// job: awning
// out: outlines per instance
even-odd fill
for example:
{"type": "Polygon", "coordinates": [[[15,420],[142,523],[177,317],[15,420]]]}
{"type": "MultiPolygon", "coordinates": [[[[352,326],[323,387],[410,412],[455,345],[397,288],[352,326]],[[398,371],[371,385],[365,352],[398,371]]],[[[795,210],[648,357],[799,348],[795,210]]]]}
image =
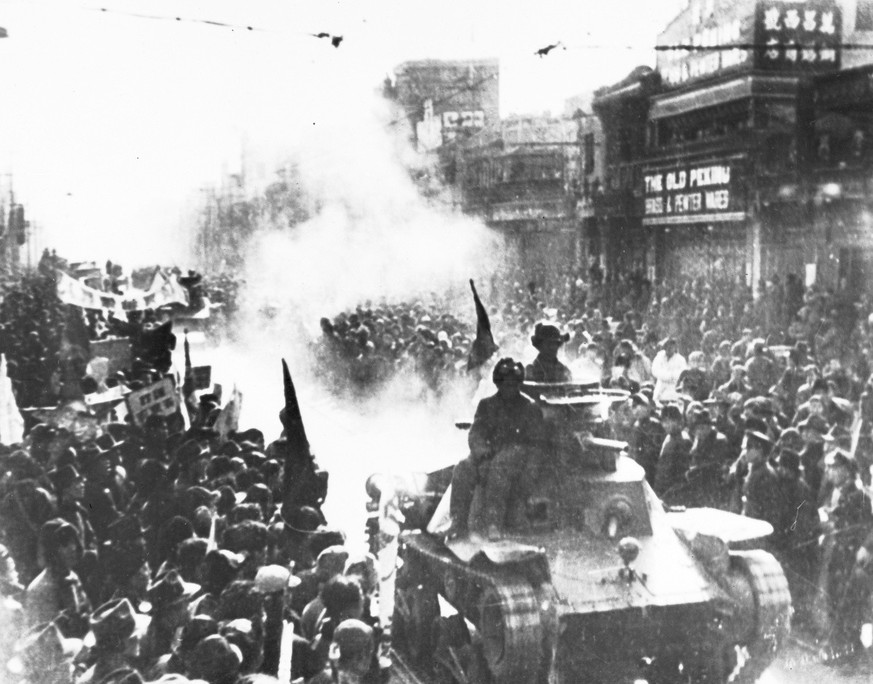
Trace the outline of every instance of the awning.
{"type": "Polygon", "coordinates": [[[724,213],[702,214],[689,214],[644,218],[641,223],[648,226],[667,225],[703,224],[744,221],[747,217],[746,212],[726,212],[724,213]]]}
{"type": "Polygon", "coordinates": [[[761,76],[748,75],[707,87],[698,88],[675,95],[668,95],[653,99],[649,114],[651,120],[661,119],[750,97],[754,95],[783,97],[792,95],[796,90],[796,82],[790,79],[761,76]]]}

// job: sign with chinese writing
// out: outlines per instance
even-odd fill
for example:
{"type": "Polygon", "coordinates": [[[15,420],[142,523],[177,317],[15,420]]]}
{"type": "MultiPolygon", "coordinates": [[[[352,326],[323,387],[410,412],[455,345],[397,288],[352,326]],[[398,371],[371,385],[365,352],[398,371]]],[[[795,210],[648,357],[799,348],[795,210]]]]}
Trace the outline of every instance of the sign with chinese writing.
{"type": "Polygon", "coordinates": [[[658,51],[657,66],[665,85],[676,86],[729,72],[733,72],[752,69],[754,51],[749,48],[754,38],[755,18],[755,2],[747,0],[693,0],[670,24],[658,37],[657,43],[662,49],[658,51]]]}
{"type": "Polygon", "coordinates": [[[643,225],[653,225],[739,221],[745,220],[744,199],[738,189],[737,177],[738,165],[736,160],[679,166],[667,169],[653,169],[643,172],[643,225]]]}
{"type": "Polygon", "coordinates": [[[136,425],[143,427],[147,419],[153,415],[170,416],[179,411],[179,399],[175,389],[174,384],[170,378],[166,378],[160,381],[142,389],[134,391],[127,395],[126,399],[128,410],[136,425]]]}
{"type": "Polygon", "coordinates": [[[442,113],[442,119],[443,129],[476,128],[480,128],[484,127],[484,110],[477,110],[475,111],[448,111],[442,113]]]}
{"type": "Polygon", "coordinates": [[[823,71],[836,70],[839,66],[841,31],[841,10],[833,0],[809,0],[805,1],[779,0],[759,0],[756,21],[756,43],[759,47],[756,61],[759,68],[771,70],[810,71],[823,71]]]}

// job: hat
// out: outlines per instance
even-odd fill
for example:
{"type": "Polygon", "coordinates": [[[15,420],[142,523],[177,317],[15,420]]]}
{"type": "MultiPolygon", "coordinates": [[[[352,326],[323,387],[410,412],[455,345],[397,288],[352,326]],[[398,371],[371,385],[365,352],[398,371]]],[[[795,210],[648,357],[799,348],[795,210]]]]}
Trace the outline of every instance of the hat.
{"type": "Polygon", "coordinates": [[[231,645],[227,639],[217,634],[213,634],[204,638],[195,646],[190,658],[189,677],[203,679],[209,682],[222,681],[237,673],[242,662],[242,655],[238,648],[231,645]]]}
{"type": "Polygon", "coordinates": [[[283,591],[298,586],[301,582],[300,578],[294,575],[285,567],[278,565],[267,565],[259,568],[254,580],[256,588],[264,594],[270,594],[283,591]]]}
{"type": "Polygon", "coordinates": [[[184,650],[190,650],[205,637],[218,633],[218,623],[214,618],[208,615],[197,614],[191,617],[185,626],[182,633],[180,646],[184,650]]]}
{"type": "Polygon", "coordinates": [[[840,448],[851,449],[852,433],[846,428],[839,424],[834,424],[824,436],[824,441],[831,443],[840,447],[840,448]]]}
{"type": "Polygon", "coordinates": [[[857,473],[858,468],[857,463],[853,457],[846,451],[842,449],[835,449],[826,455],[825,460],[825,465],[831,467],[844,467],[853,473],[857,473]]]}
{"type": "Polygon", "coordinates": [[[523,364],[516,362],[512,357],[504,357],[497,362],[492,373],[492,379],[495,384],[499,383],[507,379],[515,379],[520,382],[523,382],[525,377],[525,370],[523,364]]]}
{"type": "Polygon", "coordinates": [[[667,404],[662,407],[660,415],[662,420],[673,420],[682,421],[682,412],[680,408],[673,404],[667,404]]]}
{"type": "Polygon", "coordinates": [[[200,589],[200,585],[183,581],[177,570],[173,569],[151,585],[147,592],[148,597],[153,606],[169,606],[182,601],[189,601],[200,589]]]}
{"type": "Polygon", "coordinates": [[[824,436],[828,431],[828,427],[827,423],[823,417],[813,414],[808,417],[797,425],[797,428],[802,432],[806,430],[812,430],[824,436]]]}
{"type": "Polygon", "coordinates": [[[301,506],[293,508],[286,514],[283,505],[282,517],[288,530],[299,533],[306,533],[315,532],[322,523],[322,518],[318,511],[314,508],[309,506],[301,506]]]}
{"type": "Polygon", "coordinates": [[[641,405],[646,407],[650,409],[653,405],[651,398],[642,392],[638,392],[630,396],[631,401],[633,405],[641,405]]]}
{"type": "Polygon", "coordinates": [[[66,465],[51,471],[47,474],[58,494],[75,483],[82,481],[82,477],[73,465],[66,465]]]}
{"type": "Polygon", "coordinates": [[[342,545],[333,545],[322,550],[318,555],[316,561],[316,570],[323,572],[331,576],[338,575],[343,573],[350,554],[347,548],[342,545]]]}
{"type": "Polygon", "coordinates": [[[783,447],[778,455],[777,460],[778,465],[793,471],[794,472],[800,472],[800,455],[796,450],[789,448],[783,447]]]}
{"type": "Polygon", "coordinates": [[[90,620],[91,631],[96,646],[120,647],[128,639],[135,635],[141,635],[145,633],[149,623],[149,618],[135,612],[129,600],[124,598],[110,601],[97,608],[92,614],[90,620]]]}
{"type": "Polygon", "coordinates": [[[534,347],[539,349],[542,343],[546,341],[556,341],[562,344],[568,341],[570,337],[569,333],[561,333],[559,329],[556,325],[541,322],[535,325],[534,334],[531,338],[531,342],[534,347]]]}
{"type": "Polygon", "coordinates": [[[340,663],[369,657],[372,653],[375,645],[373,629],[368,625],[360,620],[354,619],[345,619],[334,630],[333,643],[336,648],[340,663]]]}
{"type": "Polygon", "coordinates": [[[692,427],[696,427],[700,425],[712,425],[713,421],[710,412],[706,409],[702,409],[693,413],[691,420],[692,427]]]}
{"type": "Polygon", "coordinates": [[[26,676],[30,672],[47,672],[55,669],[63,663],[72,661],[82,648],[83,644],[82,639],[71,639],[65,638],[55,622],[37,624],[24,634],[16,643],[14,649],[15,656],[8,662],[7,668],[13,675],[26,676]]]}
{"type": "Polygon", "coordinates": [[[797,427],[788,427],[782,430],[777,441],[779,445],[793,449],[798,449],[802,448],[803,440],[797,427]]]}

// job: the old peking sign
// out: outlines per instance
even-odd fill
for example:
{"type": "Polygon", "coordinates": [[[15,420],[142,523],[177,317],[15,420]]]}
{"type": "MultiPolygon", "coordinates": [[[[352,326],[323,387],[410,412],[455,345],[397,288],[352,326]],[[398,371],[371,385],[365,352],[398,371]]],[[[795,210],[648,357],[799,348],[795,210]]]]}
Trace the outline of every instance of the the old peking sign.
{"type": "Polygon", "coordinates": [[[745,220],[745,201],[741,194],[738,176],[738,164],[735,160],[687,165],[663,169],[647,169],[643,176],[643,225],[654,225],[738,221],[745,220]]]}

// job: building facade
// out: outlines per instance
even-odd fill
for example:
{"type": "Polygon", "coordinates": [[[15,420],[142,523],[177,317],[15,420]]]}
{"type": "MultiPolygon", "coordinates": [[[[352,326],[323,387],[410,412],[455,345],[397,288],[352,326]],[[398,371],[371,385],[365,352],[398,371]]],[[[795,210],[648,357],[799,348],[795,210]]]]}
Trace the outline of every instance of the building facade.
{"type": "Polygon", "coordinates": [[[691,0],[659,36],[657,67],[651,75],[640,69],[622,82],[598,91],[593,107],[603,123],[607,149],[604,194],[595,213],[604,237],[602,255],[606,268],[625,270],[643,261],[651,278],[684,277],[741,280],[756,288],[764,281],[791,277],[832,287],[861,291],[873,273],[873,243],[869,239],[871,208],[866,201],[870,172],[871,100],[873,50],[844,49],[844,44],[861,44],[873,38],[873,3],[862,0],[691,0]],[[644,130],[642,143],[635,124],[644,130]]]}

